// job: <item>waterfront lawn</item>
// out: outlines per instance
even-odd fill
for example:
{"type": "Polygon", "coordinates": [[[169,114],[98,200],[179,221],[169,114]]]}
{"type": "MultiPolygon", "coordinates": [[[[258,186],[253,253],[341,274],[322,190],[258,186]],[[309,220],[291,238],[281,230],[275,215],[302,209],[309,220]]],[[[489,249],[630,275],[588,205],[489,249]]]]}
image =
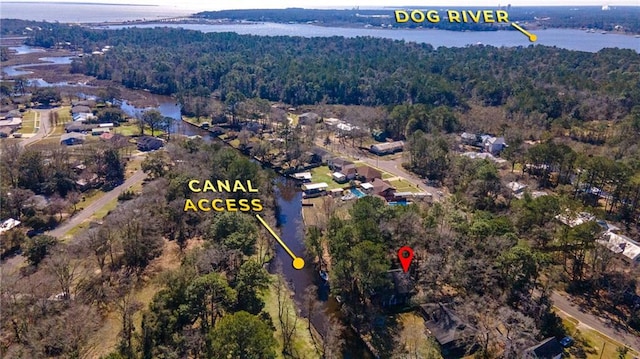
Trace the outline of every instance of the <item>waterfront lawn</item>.
{"type": "Polygon", "coordinates": [[[22,126],[17,132],[17,133],[24,134],[30,134],[35,132],[35,122],[36,112],[32,111],[27,111],[24,115],[22,119],[22,126]]]}
{"type": "MultiPolygon", "coordinates": [[[[289,308],[288,316],[290,323],[294,323],[297,316],[296,328],[293,338],[292,350],[295,358],[316,358],[320,357],[316,350],[313,339],[308,329],[308,320],[297,315],[298,311],[296,306],[292,298],[293,293],[287,288],[285,283],[285,292],[281,297],[283,300],[283,308],[289,308]]],[[[278,299],[276,285],[278,279],[277,275],[271,275],[271,283],[268,290],[263,293],[263,299],[265,303],[264,311],[269,314],[276,329],[275,337],[278,341],[277,358],[284,358],[282,347],[283,346],[282,335],[282,328],[278,314],[278,299]]]]}
{"type": "Polygon", "coordinates": [[[120,134],[126,136],[131,136],[138,135],[140,134],[139,127],[139,126],[132,124],[128,124],[126,125],[122,125],[118,127],[114,128],[114,133],[120,134]]]}
{"type": "Polygon", "coordinates": [[[348,187],[348,183],[340,184],[334,181],[331,175],[331,171],[328,166],[320,166],[322,167],[317,167],[310,170],[312,177],[312,183],[320,183],[325,182],[329,187],[329,189],[341,188],[348,187]]]}

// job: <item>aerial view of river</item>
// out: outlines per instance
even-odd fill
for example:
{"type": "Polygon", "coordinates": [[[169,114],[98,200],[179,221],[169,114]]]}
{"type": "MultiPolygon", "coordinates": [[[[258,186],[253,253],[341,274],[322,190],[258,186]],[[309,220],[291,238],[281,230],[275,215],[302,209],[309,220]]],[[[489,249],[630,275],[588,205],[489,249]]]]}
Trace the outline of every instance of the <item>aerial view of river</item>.
{"type": "MultiPolygon", "coordinates": [[[[136,27],[149,28],[164,26],[209,32],[234,32],[240,34],[267,36],[283,36],[328,37],[335,36],[352,37],[367,36],[421,43],[428,43],[436,47],[463,47],[471,45],[481,44],[502,47],[528,46],[532,44],[524,35],[517,31],[499,31],[467,32],[426,29],[350,28],[327,27],[305,24],[257,23],[253,24],[170,24],[166,25],[146,24],[137,25],[136,27]]],[[[536,45],[554,46],[571,50],[591,52],[596,52],[604,48],[622,48],[631,49],[640,52],[640,39],[633,36],[609,33],[605,34],[572,29],[546,29],[533,31],[537,36],[536,45]]],[[[130,26],[110,26],[111,30],[130,26]]]]}

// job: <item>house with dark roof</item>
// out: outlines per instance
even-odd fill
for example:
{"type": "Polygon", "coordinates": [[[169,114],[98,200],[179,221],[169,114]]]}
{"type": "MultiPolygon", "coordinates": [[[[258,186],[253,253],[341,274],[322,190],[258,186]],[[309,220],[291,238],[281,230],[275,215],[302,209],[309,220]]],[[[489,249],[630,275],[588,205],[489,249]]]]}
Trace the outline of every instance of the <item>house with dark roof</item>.
{"type": "Polygon", "coordinates": [[[544,340],[538,344],[534,346],[528,348],[524,350],[522,357],[526,359],[561,359],[563,355],[563,348],[559,342],[555,337],[551,337],[544,340]]]}
{"type": "Polygon", "coordinates": [[[334,158],[328,160],[328,165],[329,167],[332,171],[341,172],[345,166],[351,165],[355,164],[353,162],[340,158],[334,158]]]}
{"type": "Polygon", "coordinates": [[[331,153],[328,151],[323,149],[323,148],[316,146],[314,146],[311,150],[311,162],[309,163],[326,163],[333,157],[331,153]]]}
{"type": "Polygon", "coordinates": [[[76,106],[72,107],[71,111],[72,115],[81,113],[85,113],[89,114],[92,113],[91,109],[87,106],[81,105],[76,106]]]}
{"type": "Polygon", "coordinates": [[[298,116],[298,121],[299,125],[313,125],[315,124],[319,121],[320,117],[318,114],[312,112],[308,112],[302,114],[298,116]]]}
{"type": "Polygon", "coordinates": [[[382,179],[382,172],[369,166],[360,166],[358,167],[357,168],[357,178],[365,182],[371,182],[375,179],[382,179]]]}
{"type": "Polygon", "coordinates": [[[150,151],[157,150],[162,147],[164,145],[163,141],[157,138],[149,136],[145,136],[138,139],[137,144],[138,150],[143,151],[150,151]]]}
{"type": "Polygon", "coordinates": [[[60,141],[61,145],[66,145],[68,146],[82,144],[85,142],[85,135],[80,133],[72,132],[70,133],[66,133],[61,135],[60,137],[60,141]]]}
{"type": "Polygon", "coordinates": [[[412,294],[415,284],[411,278],[410,274],[406,273],[399,269],[386,272],[389,280],[393,285],[391,288],[380,295],[381,305],[386,307],[395,306],[399,306],[408,304],[412,294]]]}
{"type": "Polygon", "coordinates": [[[443,358],[459,358],[474,351],[474,346],[469,346],[477,331],[474,327],[467,323],[457,316],[455,312],[442,303],[435,304],[425,304],[420,307],[421,313],[425,320],[425,325],[430,334],[434,337],[440,346],[443,358]]]}
{"type": "Polygon", "coordinates": [[[374,179],[371,183],[373,187],[372,193],[379,196],[383,197],[385,200],[390,201],[394,200],[395,196],[394,195],[396,189],[387,182],[380,179],[374,179]]]}

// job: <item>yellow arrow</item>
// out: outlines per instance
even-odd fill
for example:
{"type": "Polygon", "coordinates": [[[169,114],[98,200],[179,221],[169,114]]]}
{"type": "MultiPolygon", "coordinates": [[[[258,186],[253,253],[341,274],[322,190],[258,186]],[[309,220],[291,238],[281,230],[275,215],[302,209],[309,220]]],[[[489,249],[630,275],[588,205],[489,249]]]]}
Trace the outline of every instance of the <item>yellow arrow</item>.
{"type": "Polygon", "coordinates": [[[528,37],[530,42],[534,42],[537,40],[537,36],[534,34],[530,33],[517,24],[512,22],[511,25],[526,36],[528,37]]]}
{"type": "Polygon", "coordinates": [[[278,242],[292,258],[293,260],[292,264],[294,268],[299,270],[303,268],[305,263],[304,264],[304,259],[296,256],[287,246],[282,240],[264,220],[256,213],[256,217],[278,242]]]}

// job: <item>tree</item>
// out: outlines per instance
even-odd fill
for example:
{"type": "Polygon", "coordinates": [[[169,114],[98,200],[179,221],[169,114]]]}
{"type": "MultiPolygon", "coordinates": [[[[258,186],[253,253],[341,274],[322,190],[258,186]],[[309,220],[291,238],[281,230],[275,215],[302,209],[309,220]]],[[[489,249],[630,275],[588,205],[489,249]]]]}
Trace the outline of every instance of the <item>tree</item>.
{"type": "Polygon", "coordinates": [[[223,314],[225,310],[232,308],[236,301],[237,295],[236,291],[230,287],[226,279],[221,275],[217,273],[210,273],[196,278],[189,286],[186,291],[186,295],[189,307],[189,311],[196,317],[200,318],[201,329],[205,332],[214,327],[217,319],[223,314]]]}
{"type": "Polygon", "coordinates": [[[148,154],[141,164],[141,168],[144,172],[148,174],[150,179],[153,179],[163,177],[167,171],[168,164],[166,160],[164,152],[157,151],[152,153],[148,154]]]}
{"type": "Polygon", "coordinates": [[[40,235],[29,239],[26,243],[24,249],[25,255],[30,264],[37,266],[46,256],[51,248],[57,244],[57,239],[54,237],[46,235],[40,235]]]}
{"type": "Polygon", "coordinates": [[[256,314],[262,310],[264,303],[259,296],[259,292],[267,289],[270,281],[269,275],[259,262],[253,260],[248,260],[242,264],[236,279],[236,290],[238,293],[238,308],[241,310],[245,310],[251,313],[256,314]]]}
{"type": "Polygon", "coordinates": [[[104,177],[106,187],[112,188],[120,184],[124,181],[125,173],[125,167],[120,157],[120,155],[116,149],[110,148],[103,153],[104,162],[101,168],[100,174],[104,177]]]}
{"type": "MultiPolygon", "coordinates": [[[[163,115],[157,110],[154,109],[146,111],[142,114],[142,123],[150,127],[152,137],[154,135],[155,130],[159,128],[162,124],[164,120],[163,115]]],[[[144,131],[141,132],[144,134],[144,131]]]]}
{"type": "Polygon", "coordinates": [[[210,335],[213,357],[218,358],[261,359],[271,359],[276,357],[275,352],[275,348],[277,344],[272,331],[267,324],[257,317],[244,311],[242,311],[229,315],[227,315],[220,319],[215,328],[211,331],[210,335]]]}

